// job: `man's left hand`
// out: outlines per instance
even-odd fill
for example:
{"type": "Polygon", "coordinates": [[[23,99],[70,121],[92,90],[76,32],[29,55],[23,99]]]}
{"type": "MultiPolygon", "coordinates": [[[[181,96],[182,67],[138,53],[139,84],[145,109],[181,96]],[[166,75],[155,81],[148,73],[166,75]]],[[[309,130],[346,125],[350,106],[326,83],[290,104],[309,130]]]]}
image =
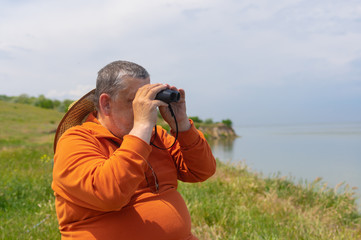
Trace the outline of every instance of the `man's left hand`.
{"type": "MultiPolygon", "coordinates": [[[[181,132],[189,130],[191,126],[186,111],[185,93],[184,89],[177,89],[176,87],[172,86],[168,88],[175,91],[179,91],[180,95],[180,98],[178,102],[174,102],[170,103],[178,123],[178,131],[181,132]]],[[[176,127],[174,119],[170,112],[169,108],[164,106],[160,106],[159,109],[161,114],[163,118],[175,132],[176,128],[176,127]]]]}

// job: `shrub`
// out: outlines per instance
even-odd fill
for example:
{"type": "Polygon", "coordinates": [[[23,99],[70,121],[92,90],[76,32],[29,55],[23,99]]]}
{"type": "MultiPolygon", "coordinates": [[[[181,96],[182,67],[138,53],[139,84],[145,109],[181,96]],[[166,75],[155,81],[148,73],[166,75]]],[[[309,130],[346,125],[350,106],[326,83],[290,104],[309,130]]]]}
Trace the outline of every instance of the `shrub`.
{"type": "Polygon", "coordinates": [[[232,123],[233,124],[231,120],[229,119],[224,119],[226,120],[222,120],[222,123],[229,127],[232,127],[232,123]]]}
{"type": "Polygon", "coordinates": [[[202,120],[197,116],[190,116],[192,117],[188,117],[193,120],[194,123],[201,123],[204,121],[202,120]]]}
{"type": "Polygon", "coordinates": [[[213,124],[214,123],[212,119],[210,118],[207,119],[203,122],[206,124],[213,124]]]}

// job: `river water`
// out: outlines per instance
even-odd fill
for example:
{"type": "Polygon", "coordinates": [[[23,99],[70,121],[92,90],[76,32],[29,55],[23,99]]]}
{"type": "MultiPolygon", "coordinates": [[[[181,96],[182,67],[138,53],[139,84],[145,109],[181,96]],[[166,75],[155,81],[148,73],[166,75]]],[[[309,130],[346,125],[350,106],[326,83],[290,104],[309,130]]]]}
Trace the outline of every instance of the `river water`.
{"type": "Polygon", "coordinates": [[[260,172],[267,177],[277,173],[283,176],[289,176],[296,182],[301,180],[310,182],[320,177],[332,188],[338,184],[344,182],[344,187],[347,183],[351,188],[355,186],[354,190],[358,198],[359,208],[361,203],[361,122],[359,123],[335,124],[319,124],[276,126],[234,127],[235,131],[240,137],[232,141],[224,141],[210,142],[214,156],[225,162],[243,162],[253,171],[260,172]]]}

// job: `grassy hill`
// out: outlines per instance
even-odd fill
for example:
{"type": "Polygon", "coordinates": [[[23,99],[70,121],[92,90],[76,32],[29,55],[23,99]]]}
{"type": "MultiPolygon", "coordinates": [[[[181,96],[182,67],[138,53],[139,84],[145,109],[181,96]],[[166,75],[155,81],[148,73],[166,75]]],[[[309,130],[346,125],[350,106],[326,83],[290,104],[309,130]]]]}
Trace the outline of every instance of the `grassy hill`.
{"type": "MultiPolygon", "coordinates": [[[[179,188],[187,203],[193,220],[193,232],[201,239],[361,239],[361,215],[357,210],[353,193],[344,189],[328,189],[320,180],[310,183],[295,184],[291,180],[277,176],[266,178],[256,173],[250,171],[244,165],[234,166],[219,162],[216,174],[209,180],[203,183],[195,184],[188,184],[180,183],[179,188]]],[[[0,239],[60,239],[57,227],[53,193],[50,186],[52,175],[52,162],[53,156],[52,145],[55,129],[63,114],[53,110],[48,110],[31,106],[0,101],[0,239]]]]}
{"type": "Polygon", "coordinates": [[[53,193],[50,187],[52,174],[52,160],[53,154],[52,149],[53,133],[63,114],[53,110],[48,110],[28,105],[12,103],[0,101],[0,216],[0,239],[58,239],[57,227],[55,211],[53,204],[53,193]]]}

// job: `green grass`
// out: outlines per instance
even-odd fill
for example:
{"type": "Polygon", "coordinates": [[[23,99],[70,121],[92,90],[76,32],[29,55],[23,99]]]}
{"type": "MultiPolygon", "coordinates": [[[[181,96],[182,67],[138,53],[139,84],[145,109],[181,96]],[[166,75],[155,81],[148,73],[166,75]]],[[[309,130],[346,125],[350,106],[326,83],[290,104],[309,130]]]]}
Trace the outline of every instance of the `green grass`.
{"type": "Polygon", "coordinates": [[[1,224],[0,229],[0,239],[54,239],[58,238],[55,210],[53,204],[54,200],[53,193],[50,187],[52,167],[51,148],[51,144],[45,144],[41,145],[32,145],[0,151],[0,161],[1,165],[0,176],[0,220],[1,224]]]}
{"type": "Polygon", "coordinates": [[[342,192],[325,187],[319,179],[309,184],[305,183],[296,184],[291,180],[275,176],[267,178],[249,171],[246,166],[233,166],[219,162],[216,175],[206,182],[198,184],[191,184],[181,183],[179,189],[185,198],[191,214],[194,233],[202,239],[328,239],[361,239],[361,216],[357,209],[353,193],[344,188],[342,192]]]}
{"type": "Polygon", "coordinates": [[[50,186],[52,177],[52,160],[53,154],[52,149],[53,133],[57,125],[63,114],[55,111],[42,109],[28,105],[11,103],[0,101],[0,174],[0,239],[55,239],[60,238],[57,228],[53,193],[50,186]]]}
{"type": "MultiPolygon", "coordinates": [[[[190,211],[193,222],[193,232],[201,239],[361,239],[361,217],[356,205],[352,192],[341,186],[338,190],[328,188],[319,180],[309,183],[301,183],[295,184],[293,180],[277,176],[266,177],[248,170],[246,166],[235,166],[218,162],[218,167],[215,176],[203,183],[192,184],[180,183],[179,189],[186,201],[190,211]]],[[[54,205],[54,197],[51,189],[52,167],[53,154],[52,149],[53,133],[63,114],[55,111],[42,109],[26,105],[0,102],[0,239],[60,239],[54,205]]]]}

